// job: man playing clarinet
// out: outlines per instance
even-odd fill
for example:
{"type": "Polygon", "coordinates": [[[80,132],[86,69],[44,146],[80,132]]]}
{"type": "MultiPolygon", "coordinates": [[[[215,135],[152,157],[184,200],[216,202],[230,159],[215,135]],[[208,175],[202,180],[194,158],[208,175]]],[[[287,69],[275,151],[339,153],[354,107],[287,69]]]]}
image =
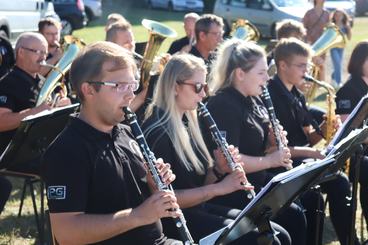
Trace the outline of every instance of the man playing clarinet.
{"type": "MultiPolygon", "coordinates": [[[[71,68],[71,80],[81,101],[82,106],[79,115],[72,116],[68,125],[46,152],[43,161],[43,177],[46,183],[48,203],[52,228],[56,239],[61,244],[79,243],[84,244],[98,243],[103,244],[182,244],[182,242],[167,238],[162,232],[160,217],[176,217],[180,215],[176,198],[172,192],[160,191],[155,189],[151,175],[147,173],[143,165],[142,155],[136,142],[127,127],[119,124],[124,118],[123,107],[128,107],[134,97],[134,93],[138,88],[138,82],[134,77],[136,67],[132,57],[122,48],[115,44],[107,42],[98,42],[85,48],[74,61],[71,68]]],[[[170,184],[175,178],[170,169],[170,165],[162,162],[159,158],[156,163],[163,182],[170,184]]]]}

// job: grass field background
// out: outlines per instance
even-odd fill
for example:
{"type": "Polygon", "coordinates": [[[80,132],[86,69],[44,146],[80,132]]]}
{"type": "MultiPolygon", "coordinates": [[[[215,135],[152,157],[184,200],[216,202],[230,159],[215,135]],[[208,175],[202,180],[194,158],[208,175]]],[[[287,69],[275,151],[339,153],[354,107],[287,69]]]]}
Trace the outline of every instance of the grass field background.
{"type": "MultiPolygon", "coordinates": [[[[91,22],[86,28],[74,32],[74,35],[83,39],[87,44],[99,40],[104,40],[105,35],[104,30],[105,21],[107,15],[113,12],[118,12],[125,16],[133,25],[133,31],[137,42],[147,41],[148,36],[148,32],[140,23],[143,18],[155,20],[160,22],[174,29],[178,32],[178,38],[184,35],[182,24],[184,13],[176,12],[171,12],[160,10],[153,10],[141,8],[135,8],[131,7],[127,4],[121,3],[117,5],[111,4],[112,1],[103,1],[103,5],[104,13],[103,17],[98,20],[91,22]]],[[[38,244],[37,238],[37,232],[34,220],[31,199],[28,192],[27,195],[21,218],[17,217],[20,200],[21,190],[23,182],[16,179],[11,179],[13,184],[13,189],[12,194],[6,206],[4,211],[0,217],[0,244],[38,244]]],[[[348,44],[345,51],[344,67],[346,67],[347,62],[353,48],[358,42],[364,39],[368,39],[368,16],[355,18],[355,24],[353,30],[353,38],[348,44]]],[[[323,245],[335,245],[339,244],[328,217],[328,213],[325,221],[323,245]]],[[[173,39],[166,39],[159,52],[165,52],[168,48],[173,39]]],[[[331,62],[328,54],[327,61],[327,79],[331,73],[331,62]]],[[[357,213],[357,227],[360,228],[360,207],[357,213]]],[[[344,68],[343,81],[347,78],[346,68],[344,68]]],[[[261,40],[261,45],[265,45],[269,40],[261,40]]],[[[317,102],[320,106],[325,107],[324,101],[317,102]]],[[[366,230],[364,228],[365,236],[367,238],[366,230]]]]}

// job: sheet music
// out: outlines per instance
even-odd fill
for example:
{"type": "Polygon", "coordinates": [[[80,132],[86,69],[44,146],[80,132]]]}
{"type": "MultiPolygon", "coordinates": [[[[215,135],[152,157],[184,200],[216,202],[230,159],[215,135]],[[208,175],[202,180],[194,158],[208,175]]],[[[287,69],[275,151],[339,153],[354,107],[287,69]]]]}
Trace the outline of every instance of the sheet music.
{"type": "Polygon", "coordinates": [[[340,140],[337,144],[332,146],[332,148],[330,148],[328,153],[327,156],[338,154],[340,152],[337,152],[345,149],[350,146],[353,142],[358,142],[363,143],[365,139],[366,133],[367,135],[368,127],[366,126],[362,127],[364,128],[356,129],[352,130],[346,137],[340,140]],[[356,136],[360,134],[360,137],[356,138],[356,136]]]}
{"type": "Polygon", "coordinates": [[[53,114],[54,113],[59,111],[68,109],[72,108],[76,108],[78,105],[79,107],[79,103],[74,103],[76,104],[67,105],[67,106],[51,108],[50,110],[45,110],[33,115],[30,115],[24,118],[22,121],[25,120],[32,120],[32,119],[44,116],[53,114]]]}
{"type": "Polygon", "coordinates": [[[361,98],[361,99],[357,105],[349,115],[347,119],[344,122],[339,128],[335,134],[329,145],[327,146],[325,151],[328,153],[338,142],[342,137],[342,136],[349,127],[358,113],[367,102],[368,98],[368,94],[361,98]]]}

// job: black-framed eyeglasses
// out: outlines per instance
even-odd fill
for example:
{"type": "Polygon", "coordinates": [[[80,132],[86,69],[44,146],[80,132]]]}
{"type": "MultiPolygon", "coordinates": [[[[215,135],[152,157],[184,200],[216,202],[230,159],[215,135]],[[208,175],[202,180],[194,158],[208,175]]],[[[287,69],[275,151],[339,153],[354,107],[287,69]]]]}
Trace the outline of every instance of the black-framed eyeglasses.
{"type": "Polygon", "coordinates": [[[104,82],[100,81],[88,81],[89,84],[93,84],[102,85],[113,87],[117,90],[116,91],[120,93],[125,92],[129,89],[130,89],[134,92],[138,90],[139,86],[139,82],[138,81],[126,82],[120,82],[108,81],[104,82]]]}
{"type": "Polygon", "coordinates": [[[192,83],[184,82],[178,81],[180,82],[176,82],[180,85],[189,85],[193,87],[194,87],[196,93],[199,94],[202,90],[203,88],[206,93],[208,92],[208,84],[206,83],[192,83]]]}
{"type": "Polygon", "coordinates": [[[26,47],[20,47],[26,50],[37,54],[38,55],[43,55],[47,56],[48,54],[48,52],[46,51],[34,49],[26,47]]]}

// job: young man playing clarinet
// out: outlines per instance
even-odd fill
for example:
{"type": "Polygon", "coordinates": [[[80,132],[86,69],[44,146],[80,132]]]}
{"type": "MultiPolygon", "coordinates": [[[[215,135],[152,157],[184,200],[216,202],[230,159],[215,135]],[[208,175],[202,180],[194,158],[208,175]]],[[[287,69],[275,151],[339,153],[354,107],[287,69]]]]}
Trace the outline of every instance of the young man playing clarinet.
{"type": "MultiPolygon", "coordinates": [[[[119,124],[124,118],[123,107],[129,106],[134,97],[134,91],[138,89],[138,83],[134,76],[136,67],[132,57],[122,48],[115,44],[107,42],[98,42],[85,48],[74,61],[71,68],[71,81],[81,101],[82,106],[79,115],[72,116],[68,125],[46,152],[43,161],[43,177],[46,183],[48,203],[52,228],[56,239],[61,244],[89,244],[93,243],[110,244],[182,244],[182,242],[166,238],[162,232],[160,217],[175,217],[179,216],[177,200],[172,192],[156,191],[152,179],[144,167],[141,153],[138,146],[126,126],[119,124]]],[[[157,160],[157,166],[163,181],[167,184],[171,183],[175,178],[170,169],[170,165],[157,160]]]]}

